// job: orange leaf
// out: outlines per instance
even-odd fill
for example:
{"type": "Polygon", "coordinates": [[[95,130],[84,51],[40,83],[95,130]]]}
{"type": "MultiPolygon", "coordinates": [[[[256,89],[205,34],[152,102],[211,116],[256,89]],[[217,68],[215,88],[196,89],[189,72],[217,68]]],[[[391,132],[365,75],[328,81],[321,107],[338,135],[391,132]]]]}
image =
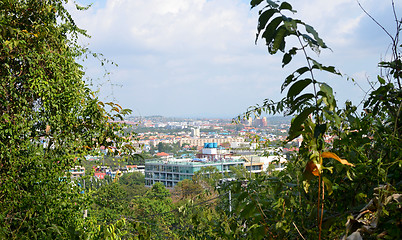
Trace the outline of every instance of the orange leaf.
{"type": "Polygon", "coordinates": [[[306,166],[305,171],[309,172],[316,176],[319,176],[320,174],[318,169],[316,165],[313,161],[309,161],[306,166]]]}
{"type": "Polygon", "coordinates": [[[48,134],[50,130],[51,127],[48,125],[47,124],[46,128],[45,132],[46,130],[46,134],[48,134]]]}
{"type": "Polygon", "coordinates": [[[343,159],[342,159],[335,154],[330,152],[323,152],[321,155],[322,158],[331,158],[336,160],[345,165],[353,166],[354,167],[355,165],[351,163],[350,164],[347,160],[343,159]]]}
{"type": "Polygon", "coordinates": [[[117,105],[120,109],[121,110],[122,109],[121,105],[117,104],[116,102],[115,105],[116,107],[117,105]]]}

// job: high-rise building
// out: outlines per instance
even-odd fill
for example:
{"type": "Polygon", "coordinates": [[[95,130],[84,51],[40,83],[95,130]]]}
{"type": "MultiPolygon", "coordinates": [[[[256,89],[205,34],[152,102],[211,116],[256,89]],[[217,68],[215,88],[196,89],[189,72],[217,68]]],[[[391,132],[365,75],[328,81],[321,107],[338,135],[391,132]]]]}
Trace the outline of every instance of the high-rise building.
{"type": "Polygon", "coordinates": [[[266,117],[260,118],[259,117],[255,119],[253,123],[253,126],[258,127],[267,127],[267,121],[266,117]]]}
{"type": "Polygon", "coordinates": [[[194,128],[191,128],[191,137],[198,138],[200,137],[200,128],[198,127],[194,128]]]}
{"type": "Polygon", "coordinates": [[[240,122],[240,123],[245,125],[248,126],[252,126],[253,122],[253,120],[250,116],[248,119],[242,119],[240,122]]]}

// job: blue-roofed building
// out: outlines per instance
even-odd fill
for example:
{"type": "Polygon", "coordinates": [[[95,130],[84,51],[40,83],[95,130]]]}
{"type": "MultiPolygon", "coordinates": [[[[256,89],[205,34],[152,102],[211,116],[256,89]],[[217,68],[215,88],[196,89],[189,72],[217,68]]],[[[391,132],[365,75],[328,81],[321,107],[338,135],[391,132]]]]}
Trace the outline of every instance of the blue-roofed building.
{"type": "Polygon", "coordinates": [[[204,167],[215,167],[218,171],[223,173],[230,172],[230,167],[244,166],[249,171],[256,173],[260,173],[268,169],[268,164],[274,163],[279,165],[274,165],[272,170],[281,170],[285,166],[280,165],[286,161],[283,157],[271,159],[271,157],[249,156],[250,157],[242,156],[234,157],[228,150],[218,147],[218,143],[206,142],[201,152],[195,158],[175,159],[177,158],[156,159],[145,162],[145,186],[151,186],[157,182],[164,184],[167,188],[172,188],[179,182],[186,179],[191,179],[197,171],[199,171],[204,167]]]}
{"type": "Polygon", "coordinates": [[[240,159],[224,159],[212,161],[205,159],[199,159],[196,158],[192,159],[179,159],[157,160],[153,160],[145,162],[145,186],[152,186],[154,183],[159,182],[163,183],[166,187],[171,188],[175,186],[179,182],[185,179],[192,179],[193,175],[203,167],[211,166],[216,167],[218,171],[225,172],[229,172],[231,166],[240,166],[244,164],[244,160],[240,159]]]}

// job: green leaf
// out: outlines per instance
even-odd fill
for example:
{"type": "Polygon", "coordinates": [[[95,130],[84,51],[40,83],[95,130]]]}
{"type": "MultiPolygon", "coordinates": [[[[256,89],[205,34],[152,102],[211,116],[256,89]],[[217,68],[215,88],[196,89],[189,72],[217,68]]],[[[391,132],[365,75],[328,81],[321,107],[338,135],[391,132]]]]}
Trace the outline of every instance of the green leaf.
{"type": "Polygon", "coordinates": [[[251,9],[260,4],[263,0],[251,0],[250,5],[251,5],[251,9]]]}
{"type": "Polygon", "coordinates": [[[279,12],[275,9],[268,9],[270,10],[265,11],[259,16],[258,23],[256,39],[255,41],[257,41],[260,33],[265,27],[270,18],[277,12],[279,12]]]}
{"type": "Polygon", "coordinates": [[[333,186],[332,182],[327,178],[325,177],[321,178],[323,179],[324,183],[329,195],[331,195],[333,192],[333,186]]]}
{"type": "Polygon", "coordinates": [[[281,87],[281,92],[283,92],[283,91],[288,85],[294,81],[296,81],[298,78],[300,76],[306,72],[310,70],[309,69],[308,67],[302,67],[298,69],[286,78],[284,82],[281,87]],[[295,76],[296,72],[299,75],[295,76]]]}
{"type": "Polygon", "coordinates": [[[329,85],[325,83],[321,83],[320,86],[320,91],[324,92],[326,97],[333,97],[333,90],[329,85]]]}
{"type": "Polygon", "coordinates": [[[292,55],[288,53],[285,53],[282,60],[283,65],[282,63],[282,68],[289,63],[292,59],[292,55]]]}
{"type": "Polygon", "coordinates": [[[285,43],[284,39],[285,39],[289,32],[284,25],[283,25],[278,28],[271,48],[269,48],[271,54],[275,54],[278,50],[284,51],[285,43]]]}
{"type": "Polygon", "coordinates": [[[330,111],[334,111],[336,107],[336,103],[332,88],[327,84],[325,83],[321,83],[320,85],[320,89],[319,94],[324,93],[323,98],[322,98],[324,102],[328,107],[328,108],[330,111]]]}
{"type": "Polygon", "coordinates": [[[267,26],[263,34],[262,35],[262,39],[263,37],[266,41],[266,45],[270,45],[270,44],[276,36],[275,37],[277,27],[278,27],[281,22],[282,24],[283,18],[284,17],[280,16],[275,18],[267,25],[267,26]]]}
{"type": "Polygon", "coordinates": [[[289,141],[290,141],[297,137],[301,134],[303,128],[302,125],[310,114],[314,112],[316,109],[315,107],[311,107],[304,110],[298,115],[294,118],[291,124],[289,131],[289,135],[287,139],[289,141]]]}
{"type": "MultiPolygon", "coordinates": [[[[303,188],[306,193],[308,193],[308,190],[310,186],[310,184],[309,180],[303,180],[303,188]]],[[[311,176],[308,177],[311,177],[312,180],[313,178],[315,176],[310,173],[311,176]]],[[[307,179],[307,175],[305,176],[303,172],[303,177],[306,177],[307,179]]]]}
{"type": "Polygon", "coordinates": [[[311,46],[319,46],[316,40],[315,40],[308,35],[307,34],[303,34],[301,35],[306,42],[311,46]]]}
{"type": "Polygon", "coordinates": [[[291,11],[294,12],[292,9],[292,6],[290,4],[286,2],[282,2],[280,6],[279,5],[279,9],[284,10],[286,9],[291,11]]]}
{"type": "Polygon", "coordinates": [[[351,172],[350,174],[349,170],[346,171],[347,178],[351,181],[353,181],[353,180],[351,176],[351,172]]]}
{"type": "Polygon", "coordinates": [[[284,17],[284,25],[289,32],[293,34],[295,34],[297,29],[297,23],[301,21],[295,20],[291,18],[284,17]]]}
{"type": "Polygon", "coordinates": [[[313,59],[309,57],[307,58],[313,62],[313,67],[311,68],[315,69],[319,69],[320,70],[329,72],[334,74],[339,75],[341,76],[342,74],[338,71],[336,70],[334,66],[325,66],[313,59]]]}
{"type": "Polygon", "coordinates": [[[279,5],[273,1],[269,0],[266,0],[269,5],[274,8],[278,8],[279,5]]]}
{"type": "Polygon", "coordinates": [[[327,48],[327,47],[323,41],[318,35],[317,31],[311,26],[307,24],[305,24],[305,28],[308,33],[312,34],[315,40],[318,44],[319,46],[323,48],[327,48]]]}
{"type": "Polygon", "coordinates": [[[325,133],[327,129],[327,125],[326,123],[324,124],[319,124],[314,127],[314,138],[317,138],[321,135],[325,133]]]}
{"type": "Polygon", "coordinates": [[[253,213],[255,210],[255,203],[251,202],[252,203],[247,204],[243,209],[240,214],[241,217],[246,218],[253,214],[253,213]]]}
{"type": "Polygon", "coordinates": [[[310,79],[304,79],[296,82],[290,87],[287,94],[287,98],[289,99],[293,99],[303,91],[306,87],[312,83],[312,80],[310,79]]]}
{"type": "Polygon", "coordinates": [[[283,65],[282,63],[282,68],[286,65],[291,61],[293,56],[296,54],[297,48],[293,47],[293,48],[288,51],[288,52],[284,54],[282,61],[283,65]]]}
{"type": "Polygon", "coordinates": [[[383,79],[385,78],[382,78],[382,77],[378,75],[377,77],[378,81],[382,84],[385,84],[387,82],[383,79]]]}
{"type": "Polygon", "coordinates": [[[308,102],[314,98],[314,94],[310,93],[308,93],[300,96],[293,100],[290,104],[290,112],[287,114],[289,115],[293,114],[295,111],[299,109],[302,105],[306,105],[308,102]]]}
{"type": "Polygon", "coordinates": [[[361,192],[355,195],[355,199],[358,201],[365,201],[366,197],[367,199],[367,194],[361,192]]]}

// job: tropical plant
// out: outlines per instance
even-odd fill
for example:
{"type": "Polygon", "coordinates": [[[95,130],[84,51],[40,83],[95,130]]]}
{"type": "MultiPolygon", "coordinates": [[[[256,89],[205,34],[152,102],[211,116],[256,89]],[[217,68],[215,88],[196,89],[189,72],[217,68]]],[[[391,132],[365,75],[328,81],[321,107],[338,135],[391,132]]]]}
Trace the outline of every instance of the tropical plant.
{"type": "Polygon", "coordinates": [[[79,186],[70,180],[69,170],[80,163],[80,159],[90,149],[96,150],[101,146],[125,149],[117,144],[125,141],[124,135],[118,133],[122,126],[112,122],[115,118],[119,119],[130,111],[122,108],[117,104],[100,102],[83,79],[83,67],[76,61],[79,57],[91,54],[88,50],[77,43],[78,36],[87,36],[84,30],[78,28],[65,7],[66,1],[61,0],[39,1],[29,1],[8,0],[0,2],[0,177],[0,239],[73,239],[85,235],[83,212],[88,204],[87,193],[82,194],[79,186]],[[105,105],[110,107],[111,111],[106,111],[105,105]]]}
{"type": "MultiPolygon", "coordinates": [[[[287,139],[289,141],[301,136],[303,140],[298,153],[288,162],[286,170],[269,176],[259,176],[255,179],[250,179],[246,188],[239,182],[234,182],[222,191],[232,190],[235,200],[234,211],[228,221],[232,234],[238,233],[247,238],[267,238],[271,239],[298,238],[338,238],[344,231],[343,226],[348,216],[362,208],[364,203],[374,194],[374,189],[380,184],[391,184],[393,191],[400,192],[401,142],[400,134],[401,128],[400,122],[401,96],[400,79],[401,73],[399,35],[401,28],[401,20],[395,18],[397,25],[397,34],[393,36],[387,32],[393,44],[391,61],[381,62],[380,66],[388,69],[386,76],[378,76],[379,87],[373,87],[367,100],[363,100],[367,113],[357,114],[357,108],[348,102],[345,109],[338,109],[332,88],[326,83],[316,78],[316,72],[321,71],[337,75],[341,74],[332,66],[326,66],[311,57],[311,53],[319,54],[323,50],[328,48],[313,27],[288,15],[297,13],[288,2],[268,1],[259,12],[256,42],[261,37],[265,42],[270,54],[282,54],[282,67],[288,65],[296,56],[301,55],[307,64],[297,69],[284,80],[280,91],[287,91],[286,96],[277,102],[267,99],[260,105],[250,108],[236,120],[247,119],[253,114],[258,116],[263,113],[274,114],[296,115],[292,120],[287,139]],[[300,45],[290,47],[286,44],[292,38],[300,45]],[[325,136],[332,136],[335,140],[331,142],[325,142],[325,136]]],[[[396,217],[387,217],[389,224],[387,228],[370,229],[367,235],[383,234],[389,237],[401,236],[396,217]]],[[[262,5],[263,0],[251,0],[251,8],[262,5]]],[[[391,209],[401,209],[400,205],[393,204],[391,209]]],[[[375,217],[385,217],[382,212],[375,217]]]]}

